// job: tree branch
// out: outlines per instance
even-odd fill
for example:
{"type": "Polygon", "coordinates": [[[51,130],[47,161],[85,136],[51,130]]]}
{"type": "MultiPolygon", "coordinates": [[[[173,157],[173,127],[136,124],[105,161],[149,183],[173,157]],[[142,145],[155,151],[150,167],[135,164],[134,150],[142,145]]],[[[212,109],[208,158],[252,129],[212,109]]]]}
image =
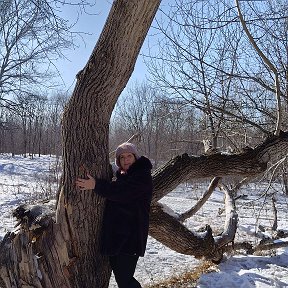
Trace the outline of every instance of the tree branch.
{"type": "Polygon", "coordinates": [[[190,209],[179,216],[179,220],[180,222],[184,222],[187,218],[189,218],[195,214],[205,203],[209,198],[217,186],[221,178],[222,177],[216,177],[214,178],[213,178],[209,186],[207,191],[203,194],[202,198],[190,209]]]}
{"type": "Polygon", "coordinates": [[[226,189],[222,186],[222,190],[224,190],[225,194],[225,211],[226,215],[224,227],[224,230],[221,236],[215,237],[215,242],[218,248],[222,248],[222,247],[230,242],[233,242],[234,240],[237,229],[238,219],[238,215],[236,211],[235,202],[233,198],[233,192],[226,189]]]}
{"type": "Polygon", "coordinates": [[[288,131],[286,132],[281,132],[279,136],[270,136],[262,143],[254,148],[247,149],[238,154],[223,154],[219,153],[210,155],[193,156],[189,156],[186,154],[179,155],[169,161],[163,166],[156,170],[153,174],[153,178],[154,192],[152,201],[155,202],[159,200],[177,187],[181,183],[191,179],[196,179],[212,177],[220,177],[230,175],[253,176],[264,172],[267,168],[268,162],[281,155],[286,155],[288,151],[288,131]]]}
{"type": "Polygon", "coordinates": [[[241,11],[239,3],[239,0],[235,0],[239,17],[240,21],[241,24],[250,42],[260,57],[273,73],[275,77],[276,96],[277,110],[277,121],[274,134],[279,136],[282,121],[281,104],[281,100],[280,95],[281,97],[280,87],[280,83],[278,75],[278,71],[277,69],[272,63],[264,54],[259,47],[251,34],[247,26],[241,11]]]}

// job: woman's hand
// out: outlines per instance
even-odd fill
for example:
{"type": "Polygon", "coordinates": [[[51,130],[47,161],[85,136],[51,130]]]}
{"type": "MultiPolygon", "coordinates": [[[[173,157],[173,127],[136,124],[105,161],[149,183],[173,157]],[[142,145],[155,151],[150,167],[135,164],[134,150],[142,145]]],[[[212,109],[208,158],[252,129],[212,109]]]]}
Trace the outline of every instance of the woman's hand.
{"type": "Polygon", "coordinates": [[[78,178],[76,181],[76,187],[80,189],[81,190],[92,190],[94,189],[96,184],[96,180],[89,174],[87,174],[88,179],[78,178]]]}

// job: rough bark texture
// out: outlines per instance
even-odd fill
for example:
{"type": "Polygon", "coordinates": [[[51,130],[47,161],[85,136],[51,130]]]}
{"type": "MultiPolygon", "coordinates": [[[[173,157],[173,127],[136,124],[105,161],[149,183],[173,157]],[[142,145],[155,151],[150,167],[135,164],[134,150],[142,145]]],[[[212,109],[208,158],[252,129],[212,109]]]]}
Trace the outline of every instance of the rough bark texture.
{"type": "Polygon", "coordinates": [[[104,201],[89,191],[81,193],[75,189],[75,179],[79,176],[84,176],[88,168],[92,175],[104,178],[109,178],[108,137],[110,116],[117,100],[133,71],[136,60],[146,35],[161,1],[157,0],[115,0],[103,30],[86,66],[78,73],[76,86],[64,113],[62,125],[63,137],[63,184],[59,197],[56,215],[56,224],[53,220],[36,238],[34,229],[30,230],[21,225],[21,231],[16,235],[12,234],[2,242],[0,254],[5,256],[5,261],[1,260],[0,273],[1,287],[53,287],[57,288],[74,287],[89,288],[93,287],[102,288],[108,287],[110,273],[107,259],[99,254],[99,242],[104,206],[104,201]]]}
{"type": "Polygon", "coordinates": [[[184,254],[190,255],[194,255],[196,257],[205,257],[210,259],[210,256],[214,254],[215,246],[211,228],[207,224],[206,228],[206,232],[200,233],[198,234],[191,231],[179,222],[177,218],[170,214],[165,211],[165,207],[159,203],[153,203],[151,209],[149,234],[163,244],[177,252],[184,254]]]}
{"type": "Polygon", "coordinates": [[[206,155],[196,157],[185,154],[174,158],[156,171],[153,176],[153,182],[154,188],[150,227],[150,235],[173,250],[186,254],[193,255],[198,258],[201,253],[201,256],[219,263],[221,259],[224,251],[223,246],[233,241],[237,226],[237,216],[231,196],[227,195],[226,212],[226,219],[223,236],[215,239],[211,238],[211,229],[207,226],[205,235],[193,233],[185,227],[177,216],[171,216],[171,213],[166,211],[157,201],[166,195],[184,181],[191,179],[235,175],[250,176],[262,173],[267,169],[268,162],[287,154],[288,148],[288,132],[283,132],[278,136],[272,136],[268,138],[262,143],[254,148],[246,149],[243,153],[231,155],[224,154],[206,155]]]}
{"type": "Polygon", "coordinates": [[[99,252],[100,234],[102,222],[102,215],[104,208],[104,200],[90,192],[81,193],[75,190],[74,179],[82,172],[78,170],[83,164],[95,177],[109,178],[108,138],[110,117],[115,104],[130,77],[135,65],[136,59],[160,2],[156,1],[126,1],[122,0],[114,2],[106,24],[97,44],[90,57],[88,63],[82,71],[78,73],[78,81],[72,97],[65,111],[63,120],[64,162],[64,183],[61,195],[62,199],[56,217],[57,224],[64,216],[72,239],[70,243],[73,258],[77,259],[70,267],[69,273],[73,279],[73,287],[107,287],[109,274],[107,259],[102,257],[99,252]]]}

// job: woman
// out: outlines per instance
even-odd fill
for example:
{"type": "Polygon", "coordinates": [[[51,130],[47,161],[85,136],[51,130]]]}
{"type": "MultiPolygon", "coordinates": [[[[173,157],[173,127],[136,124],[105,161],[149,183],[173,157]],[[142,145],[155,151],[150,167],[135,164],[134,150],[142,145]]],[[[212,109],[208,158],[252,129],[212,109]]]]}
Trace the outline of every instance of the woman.
{"type": "Polygon", "coordinates": [[[93,189],[97,194],[107,198],[104,214],[102,237],[102,252],[109,256],[110,264],[119,288],[137,288],[141,287],[140,283],[133,277],[139,256],[144,256],[148,234],[149,222],[149,214],[152,195],[152,180],[151,173],[152,165],[149,159],[143,156],[139,157],[136,147],[131,143],[126,142],[118,146],[115,157],[115,163],[119,168],[116,174],[116,181],[111,182],[101,179],[94,179],[90,174],[87,179],[77,179],[76,184],[80,190],[89,190],[93,189]]]}

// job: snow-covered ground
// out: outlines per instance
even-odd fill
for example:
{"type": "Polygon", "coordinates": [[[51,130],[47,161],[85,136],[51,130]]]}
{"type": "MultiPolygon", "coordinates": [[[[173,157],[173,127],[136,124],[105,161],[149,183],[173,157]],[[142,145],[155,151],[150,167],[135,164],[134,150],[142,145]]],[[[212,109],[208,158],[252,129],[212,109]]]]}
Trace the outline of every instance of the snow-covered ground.
{"type": "MultiPolygon", "coordinates": [[[[0,241],[6,232],[12,230],[16,223],[11,215],[11,211],[20,204],[34,201],[38,199],[46,199],[55,193],[57,186],[55,181],[58,177],[59,165],[59,159],[47,156],[36,157],[32,159],[19,156],[0,155],[0,241]]],[[[269,254],[261,255],[242,255],[226,256],[220,265],[216,267],[214,272],[202,275],[198,282],[197,287],[204,288],[243,288],[288,287],[288,248],[281,248],[269,254]]],[[[273,217],[271,201],[266,192],[266,185],[258,183],[245,188],[239,193],[247,195],[245,198],[236,202],[239,215],[239,220],[236,241],[246,240],[255,243],[260,239],[255,237],[255,233],[263,233],[269,235],[269,229],[273,223],[273,217]],[[258,227],[265,227],[266,232],[261,232],[258,227]]],[[[143,284],[151,284],[163,279],[191,270],[201,264],[201,260],[196,260],[193,256],[182,255],[172,251],[149,236],[145,258],[140,258],[135,275],[143,284]]],[[[188,227],[196,231],[207,224],[211,226],[215,234],[220,233],[225,220],[225,213],[220,213],[224,207],[223,201],[224,197],[222,191],[216,190],[204,206],[195,216],[185,222],[188,227]]],[[[177,189],[161,200],[163,204],[167,205],[177,213],[181,213],[192,207],[201,196],[206,187],[197,183],[182,184],[177,189]]],[[[276,205],[278,212],[278,229],[288,232],[288,198],[283,195],[280,185],[275,185],[269,188],[268,194],[276,191],[276,205]]],[[[110,288],[117,287],[112,277],[110,288]]]]}

